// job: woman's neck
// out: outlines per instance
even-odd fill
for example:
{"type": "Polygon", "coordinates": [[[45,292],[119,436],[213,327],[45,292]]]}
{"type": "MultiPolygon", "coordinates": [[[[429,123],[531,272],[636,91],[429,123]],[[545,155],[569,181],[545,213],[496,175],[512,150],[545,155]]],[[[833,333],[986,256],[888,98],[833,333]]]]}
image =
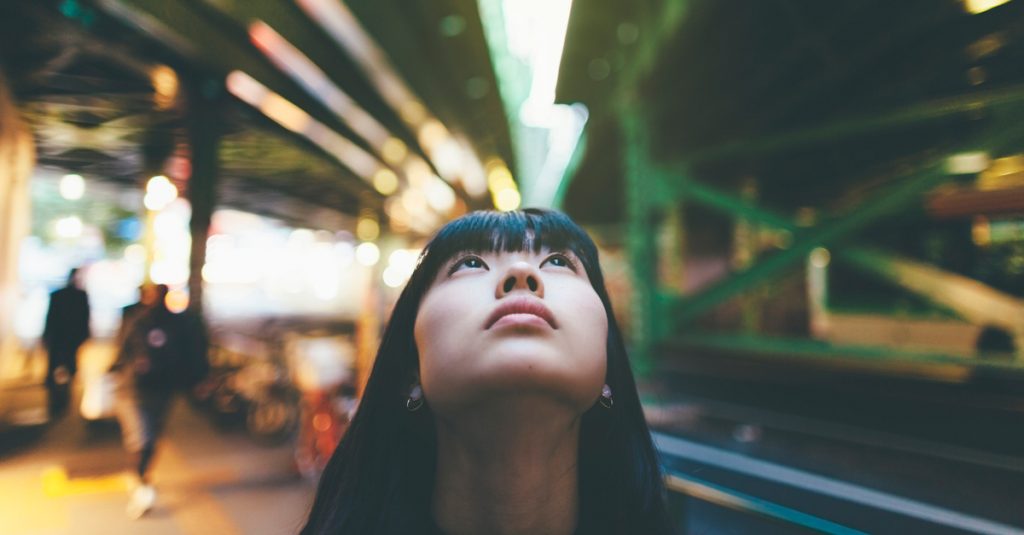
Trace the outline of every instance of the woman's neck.
{"type": "Polygon", "coordinates": [[[473,410],[454,419],[437,418],[438,458],[433,500],[433,512],[439,528],[448,535],[465,535],[485,533],[499,535],[571,535],[576,527],[578,516],[578,483],[577,470],[580,422],[578,415],[543,399],[518,399],[511,402],[495,402],[480,410],[473,410]]]}

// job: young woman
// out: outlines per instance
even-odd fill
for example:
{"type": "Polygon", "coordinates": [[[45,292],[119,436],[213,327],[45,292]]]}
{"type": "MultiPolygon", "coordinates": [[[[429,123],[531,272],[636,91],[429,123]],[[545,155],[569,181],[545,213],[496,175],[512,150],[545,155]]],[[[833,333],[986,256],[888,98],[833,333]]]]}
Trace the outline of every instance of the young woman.
{"type": "Polygon", "coordinates": [[[442,534],[660,535],[670,531],[660,470],[642,411],[621,334],[614,320],[594,244],[581,228],[559,212],[532,209],[516,212],[474,212],[445,225],[425,248],[418,266],[395,305],[358,412],[325,471],[303,534],[387,535],[442,534]]]}

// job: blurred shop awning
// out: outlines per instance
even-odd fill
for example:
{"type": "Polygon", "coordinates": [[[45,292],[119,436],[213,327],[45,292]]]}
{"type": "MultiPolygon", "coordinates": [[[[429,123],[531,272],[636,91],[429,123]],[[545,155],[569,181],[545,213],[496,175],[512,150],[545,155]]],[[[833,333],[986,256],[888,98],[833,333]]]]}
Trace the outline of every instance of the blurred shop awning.
{"type": "Polygon", "coordinates": [[[423,232],[461,211],[491,206],[484,167],[496,163],[515,169],[509,129],[474,0],[428,2],[304,0],[282,2],[277,0],[17,0],[0,6],[0,59],[38,140],[39,164],[125,184],[139,184],[150,174],[178,166],[186,176],[188,155],[183,151],[188,90],[211,94],[225,90],[220,158],[221,204],[308,224],[322,209],[352,215],[373,211],[382,218],[405,218],[404,227],[423,232]]]}

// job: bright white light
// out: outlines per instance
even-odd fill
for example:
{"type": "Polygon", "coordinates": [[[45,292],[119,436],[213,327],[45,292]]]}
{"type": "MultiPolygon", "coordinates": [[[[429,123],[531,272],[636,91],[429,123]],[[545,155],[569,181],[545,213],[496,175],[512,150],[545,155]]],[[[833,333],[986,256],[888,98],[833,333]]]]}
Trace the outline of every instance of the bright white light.
{"type": "Polygon", "coordinates": [[[405,167],[405,171],[410,185],[415,188],[423,187],[430,180],[433,175],[431,168],[426,162],[419,158],[410,158],[405,167]]]}
{"type": "Polygon", "coordinates": [[[154,211],[161,210],[177,198],[178,193],[176,188],[164,175],[158,175],[151,178],[147,184],[144,202],[147,209],[154,211]]]}
{"type": "Polygon", "coordinates": [[[389,266],[383,271],[382,277],[385,284],[389,287],[396,288],[402,285],[405,281],[406,277],[403,271],[395,266],[389,266]]]}
{"type": "Polygon", "coordinates": [[[417,254],[415,251],[403,249],[397,249],[390,254],[388,259],[389,265],[397,266],[401,268],[406,268],[415,265],[417,254]]]}
{"type": "Polygon", "coordinates": [[[354,260],[355,254],[355,248],[351,242],[339,242],[334,246],[337,259],[340,268],[346,268],[351,265],[354,260]]]}
{"type": "Polygon", "coordinates": [[[811,264],[817,268],[824,268],[828,266],[831,258],[828,250],[819,246],[813,250],[810,255],[811,264]]]}
{"type": "Polygon", "coordinates": [[[978,14],[989,10],[1008,2],[1010,0],[963,0],[964,6],[967,11],[972,14],[978,14]]]}
{"type": "Polygon", "coordinates": [[[505,211],[509,211],[517,209],[519,207],[521,200],[520,194],[515,189],[504,189],[497,192],[494,196],[495,205],[498,210],[505,211]]]}
{"type": "Polygon", "coordinates": [[[991,160],[987,152],[981,151],[956,154],[947,158],[946,169],[951,174],[969,174],[980,173],[990,166],[991,160]]]}
{"type": "Polygon", "coordinates": [[[56,232],[59,237],[69,239],[81,236],[83,229],[83,224],[80,218],[76,216],[69,216],[56,220],[55,227],[56,232]]]}
{"type": "Polygon", "coordinates": [[[532,79],[529,103],[542,105],[554,103],[555,91],[559,69],[572,2],[571,0],[504,0],[502,4],[510,52],[529,66],[532,73],[532,79]]]}
{"type": "Polygon", "coordinates": [[[452,209],[456,200],[455,195],[451,188],[443,181],[438,177],[434,176],[429,182],[426,187],[427,202],[434,210],[441,213],[445,213],[452,209]]]}
{"type": "Polygon", "coordinates": [[[308,229],[295,229],[290,233],[288,241],[289,245],[294,246],[301,246],[313,243],[315,239],[314,233],[308,229]]]}
{"type": "Polygon", "coordinates": [[[179,285],[188,282],[189,272],[188,267],[184,263],[168,260],[158,260],[153,263],[150,272],[150,277],[153,282],[158,284],[179,285]]]}
{"type": "Polygon", "coordinates": [[[145,260],[145,248],[139,244],[133,244],[126,247],[123,255],[125,260],[131,263],[142,264],[145,260]]]}
{"type": "Polygon", "coordinates": [[[368,267],[375,265],[379,261],[380,253],[379,248],[373,242],[364,242],[357,247],[355,252],[357,262],[368,267]]]}
{"type": "Polygon", "coordinates": [[[69,174],[63,176],[60,182],[59,188],[61,196],[65,199],[70,200],[78,200],[83,196],[85,189],[85,183],[83,177],[77,174],[69,174]]]}

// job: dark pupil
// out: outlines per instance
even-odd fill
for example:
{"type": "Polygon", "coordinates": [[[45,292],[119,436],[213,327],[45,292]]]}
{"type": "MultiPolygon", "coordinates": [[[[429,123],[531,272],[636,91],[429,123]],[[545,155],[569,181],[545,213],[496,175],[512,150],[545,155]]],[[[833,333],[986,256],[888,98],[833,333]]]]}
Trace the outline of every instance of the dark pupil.
{"type": "Polygon", "coordinates": [[[551,259],[552,264],[558,266],[562,266],[566,265],[565,263],[565,259],[559,256],[556,256],[551,259]]]}
{"type": "Polygon", "coordinates": [[[474,268],[480,266],[480,262],[479,259],[473,258],[469,258],[464,261],[464,265],[468,267],[474,268]]]}

